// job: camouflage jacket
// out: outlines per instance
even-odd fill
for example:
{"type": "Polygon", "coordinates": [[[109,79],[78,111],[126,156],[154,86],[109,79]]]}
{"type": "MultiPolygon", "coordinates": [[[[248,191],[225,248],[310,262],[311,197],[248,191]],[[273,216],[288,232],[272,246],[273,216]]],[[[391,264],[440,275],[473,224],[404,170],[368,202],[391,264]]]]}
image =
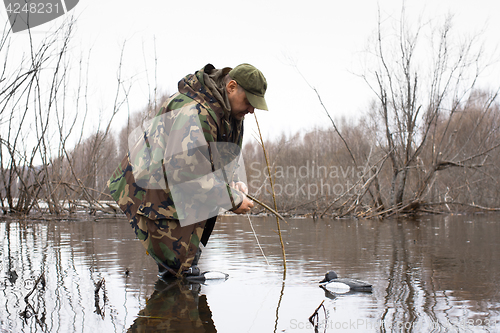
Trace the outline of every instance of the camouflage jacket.
{"type": "MultiPolygon", "coordinates": [[[[209,146],[205,153],[198,153],[211,167],[211,171],[215,171],[218,167],[214,163],[214,154],[212,142],[228,142],[241,149],[243,134],[243,123],[235,120],[228,116],[228,111],[223,108],[221,103],[211,94],[204,84],[204,73],[208,74],[215,69],[210,63],[194,74],[188,75],[179,82],[178,86],[179,92],[170,97],[162,106],[156,117],[149,124],[149,134],[147,129],[139,128],[133,141],[139,137],[139,141],[150,135],[141,146],[131,141],[132,134],[129,138],[129,151],[113,174],[108,183],[111,195],[130,220],[134,219],[137,214],[145,216],[153,220],[166,219],[178,219],[178,209],[174,203],[173,195],[165,174],[171,174],[170,180],[180,178],[179,182],[186,179],[199,179],[194,166],[187,165],[186,160],[192,158],[191,150],[181,152],[165,161],[163,152],[170,142],[157,135],[165,127],[160,116],[168,116],[180,110],[186,110],[197,117],[196,121],[201,125],[200,134],[206,141],[205,145],[209,146]],[[142,170],[147,170],[148,174],[143,177],[142,170]],[[155,151],[159,151],[158,158],[154,158],[155,151]]],[[[242,193],[229,187],[227,178],[224,184],[205,179],[205,183],[196,186],[203,187],[207,197],[202,199],[217,209],[221,205],[218,199],[224,194],[230,198],[232,208],[223,207],[233,210],[240,206],[243,199],[242,193]]],[[[181,126],[174,125],[170,132],[178,131],[176,135],[179,146],[190,148],[193,144],[192,139],[196,136],[186,123],[193,120],[189,120],[181,126]]],[[[177,206],[182,203],[176,199],[177,206]]]]}

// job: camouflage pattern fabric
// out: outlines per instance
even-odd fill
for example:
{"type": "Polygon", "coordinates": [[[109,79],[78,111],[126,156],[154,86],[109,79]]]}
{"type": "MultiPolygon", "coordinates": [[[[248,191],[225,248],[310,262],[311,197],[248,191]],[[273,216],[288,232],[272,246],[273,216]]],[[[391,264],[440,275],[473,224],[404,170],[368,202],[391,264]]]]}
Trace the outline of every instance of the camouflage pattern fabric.
{"type": "MultiPolygon", "coordinates": [[[[177,271],[178,274],[189,268],[196,254],[206,221],[200,222],[183,227],[176,220],[166,219],[162,219],[155,221],[144,216],[138,215],[137,227],[141,231],[147,231],[147,237],[137,236],[150,255],[158,262],[164,263],[169,267],[177,271]]],[[[141,235],[146,234],[142,232],[141,235]]]]}
{"type": "Polygon", "coordinates": [[[176,212],[173,217],[179,220],[182,226],[202,221],[214,216],[219,212],[216,208],[234,209],[239,198],[228,185],[233,181],[238,172],[245,176],[240,147],[234,143],[226,142],[207,142],[201,124],[198,110],[191,104],[158,116],[147,122],[144,127],[138,127],[130,136],[131,140],[129,155],[129,161],[132,166],[135,183],[145,190],[167,189],[167,185],[174,203],[176,212]]]}
{"type": "MultiPolygon", "coordinates": [[[[216,166],[212,157],[219,154],[212,151],[211,144],[215,142],[223,142],[234,143],[241,148],[243,133],[243,124],[230,119],[227,112],[203,85],[203,74],[214,70],[213,65],[208,65],[193,75],[189,75],[179,82],[179,92],[173,95],[161,108],[156,118],[147,125],[151,135],[145,136],[146,144],[141,145],[129,144],[130,150],[113,174],[108,183],[111,194],[127,217],[138,238],[152,257],[156,260],[174,268],[190,267],[190,263],[196,252],[207,217],[198,216],[197,223],[181,228],[177,209],[166,176],[169,172],[165,169],[170,169],[170,175],[180,182],[200,176],[195,170],[184,172],[188,169],[181,166],[189,165],[186,161],[190,158],[188,149],[172,156],[169,161],[162,160],[166,148],[170,143],[163,140],[161,135],[162,121],[169,118],[157,117],[176,110],[187,109],[196,112],[200,125],[200,134],[207,143],[207,150],[198,152],[215,172],[216,166]],[[147,163],[148,173],[137,172],[137,167],[147,163]]],[[[232,209],[237,208],[243,199],[243,194],[237,190],[231,189],[226,180],[222,189],[217,182],[207,182],[201,187],[208,188],[206,193],[211,193],[225,191],[231,200],[232,209]]],[[[184,134],[177,137],[181,145],[188,147],[193,139],[189,126],[180,126],[180,122],[170,130],[180,131],[184,134]]],[[[217,195],[198,199],[209,203],[218,211],[217,195]]],[[[141,130],[131,140],[141,139],[141,130]]]]}

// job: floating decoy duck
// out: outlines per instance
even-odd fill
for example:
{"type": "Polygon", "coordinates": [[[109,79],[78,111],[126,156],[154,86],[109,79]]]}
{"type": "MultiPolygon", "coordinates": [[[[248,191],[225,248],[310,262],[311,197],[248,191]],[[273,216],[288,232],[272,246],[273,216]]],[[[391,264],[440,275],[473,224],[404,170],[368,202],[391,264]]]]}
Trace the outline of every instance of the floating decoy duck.
{"type": "Polygon", "coordinates": [[[372,285],[366,282],[358,280],[347,278],[338,278],[337,274],[333,271],[330,271],[325,274],[325,278],[319,283],[321,287],[335,293],[346,293],[350,291],[372,292],[372,285]]]}
{"type": "Polygon", "coordinates": [[[199,275],[195,276],[186,276],[185,279],[191,282],[204,283],[210,282],[208,283],[214,283],[221,282],[225,281],[228,277],[229,275],[225,273],[216,271],[206,271],[208,272],[204,272],[199,275]]]}

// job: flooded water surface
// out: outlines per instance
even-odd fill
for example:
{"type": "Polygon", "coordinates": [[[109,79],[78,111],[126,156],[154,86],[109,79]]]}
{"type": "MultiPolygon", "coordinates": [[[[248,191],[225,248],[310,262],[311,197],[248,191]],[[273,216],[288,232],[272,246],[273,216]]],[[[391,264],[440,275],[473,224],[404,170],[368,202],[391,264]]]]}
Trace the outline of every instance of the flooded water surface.
{"type": "Polygon", "coordinates": [[[275,219],[266,217],[221,217],[207,246],[203,251],[199,266],[202,271],[219,271],[229,274],[229,279],[202,284],[158,281],[156,264],[146,253],[125,219],[72,220],[58,221],[0,220],[0,332],[296,332],[454,332],[500,332],[500,294],[497,287],[500,275],[499,215],[464,215],[460,216],[435,216],[396,220],[331,220],[291,219],[281,225],[285,245],[287,268],[284,274],[281,250],[275,219]],[[373,292],[329,293],[318,286],[328,270],[335,270],[339,276],[363,280],[373,284],[373,292]]]}

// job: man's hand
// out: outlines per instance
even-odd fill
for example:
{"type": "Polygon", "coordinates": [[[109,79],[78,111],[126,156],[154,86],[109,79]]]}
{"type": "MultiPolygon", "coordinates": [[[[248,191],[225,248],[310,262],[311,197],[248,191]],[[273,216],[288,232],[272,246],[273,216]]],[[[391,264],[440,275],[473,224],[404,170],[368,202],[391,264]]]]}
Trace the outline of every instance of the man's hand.
{"type": "Polygon", "coordinates": [[[235,210],[233,212],[237,214],[245,214],[249,212],[254,206],[254,205],[253,201],[247,198],[245,194],[248,194],[248,189],[245,183],[241,182],[231,182],[229,186],[239,191],[244,193],[244,196],[243,201],[239,207],[235,210]]]}
{"type": "Polygon", "coordinates": [[[255,207],[254,206],[254,204],[252,200],[250,200],[245,196],[244,195],[243,201],[239,207],[235,210],[233,212],[237,214],[245,214],[249,212],[250,212],[251,208],[255,207]]]}

